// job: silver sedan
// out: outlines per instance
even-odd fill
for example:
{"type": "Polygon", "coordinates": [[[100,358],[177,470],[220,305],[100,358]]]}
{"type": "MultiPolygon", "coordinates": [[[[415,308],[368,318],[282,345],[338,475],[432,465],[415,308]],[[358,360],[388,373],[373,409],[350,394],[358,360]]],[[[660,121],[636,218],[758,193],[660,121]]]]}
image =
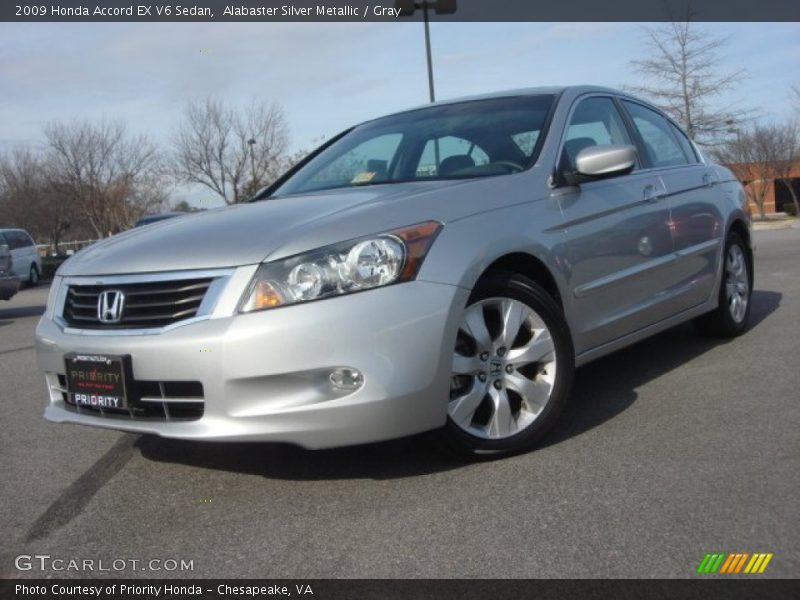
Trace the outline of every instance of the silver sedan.
{"type": "Polygon", "coordinates": [[[365,122],[332,139],[249,203],[189,215],[120,234],[80,252],[60,267],[35,342],[47,389],[46,419],[186,439],[283,441],[316,448],[371,442],[432,430],[453,449],[473,457],[499,456],[531,448],[551,427],[568,400],[575,367],[682,322],[693,319],[703,331],[732,337],[747,326],[753,278],[753,250],[744,192],[730,171],[708,161],[675,122],[645,102],[607,88],[578,87],[531,89],[440,103],[365,122]]]}

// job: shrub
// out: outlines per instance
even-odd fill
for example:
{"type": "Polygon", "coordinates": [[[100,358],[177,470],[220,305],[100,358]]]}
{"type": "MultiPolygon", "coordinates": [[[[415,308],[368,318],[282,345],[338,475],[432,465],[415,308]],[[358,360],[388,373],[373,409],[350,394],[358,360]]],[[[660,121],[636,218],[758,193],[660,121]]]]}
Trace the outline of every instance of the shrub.
{"type": "Polygon", "coordinates": [[[60,265],[65,262],[68,256],[50,256],[42,258],[42,273],[41,275],[43,279],[51,279],[60,265]]]}

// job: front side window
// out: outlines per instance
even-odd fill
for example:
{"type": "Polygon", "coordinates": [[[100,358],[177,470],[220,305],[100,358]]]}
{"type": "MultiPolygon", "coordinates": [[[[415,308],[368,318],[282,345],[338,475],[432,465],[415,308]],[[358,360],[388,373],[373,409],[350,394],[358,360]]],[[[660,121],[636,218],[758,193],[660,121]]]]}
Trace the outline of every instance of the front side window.
{"type": "Polygon", "coordinates": [[[9,246],[13,250],[21,248],[25,246],[27,241],[23,235],[16,231],[9,231],[4,234],[9,246]]]}
{"type": "Polygon", "coordinates": [[[588,147],[600,145],[630,145],[631,142],[621,116],[614,102],[609,97],[591,97],[580,102],[571,117],[566,132],[562,155],[562,163],[566,169],[575,170],[576,165],[575,161],[579,152],[588,147]]]}
{"type": "Polygon", "coordinates": [[[468,101],[434,106],[386,117],[355,127],[320,152],[272,191],[270,198],[332,189],[403,182],[507,175],[524,170],[535,162],[548,116],[555,99],[552,94],[536,95],[468,101]]]}
{"type": "Polygon", "coordinates": [[[637,103],[627,101],[623,101],[644,143],[644,150],[652,167],[664,167],[682,165],[688,162],[686,157],[678,142],[670,129],[668,121],[656,112],[637,103]]]}

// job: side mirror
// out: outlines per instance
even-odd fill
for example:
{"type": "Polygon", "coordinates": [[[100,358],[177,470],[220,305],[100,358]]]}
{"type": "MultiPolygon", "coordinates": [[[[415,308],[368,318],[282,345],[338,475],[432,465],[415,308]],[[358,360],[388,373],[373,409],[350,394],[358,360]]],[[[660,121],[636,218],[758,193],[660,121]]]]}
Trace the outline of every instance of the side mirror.
{"type": "Polygon", "coordinates": [[[634,146],[628,145],[599,145],[585,148],[579,152],[576,158],[576,169],[578,174],[591,178],[596,178],[624,174],[632,170],[636,162],[636,150],[634,146]]]}

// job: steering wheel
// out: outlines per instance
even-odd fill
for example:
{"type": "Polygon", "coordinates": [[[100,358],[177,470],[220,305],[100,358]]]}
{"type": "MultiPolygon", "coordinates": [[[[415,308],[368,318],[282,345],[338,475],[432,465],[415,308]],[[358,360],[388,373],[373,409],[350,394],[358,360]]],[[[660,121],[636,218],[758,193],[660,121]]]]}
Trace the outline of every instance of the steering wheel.
{"type": "Polygon", "coordinates": [[[511,173],[515,173],[523,171],[525,168],[524,166],[512,161],[506,160],[501,160],[499,161],[494,161],[490,164],[495,165],[500,165],[508,168],[511,173]]]}

